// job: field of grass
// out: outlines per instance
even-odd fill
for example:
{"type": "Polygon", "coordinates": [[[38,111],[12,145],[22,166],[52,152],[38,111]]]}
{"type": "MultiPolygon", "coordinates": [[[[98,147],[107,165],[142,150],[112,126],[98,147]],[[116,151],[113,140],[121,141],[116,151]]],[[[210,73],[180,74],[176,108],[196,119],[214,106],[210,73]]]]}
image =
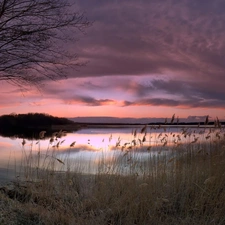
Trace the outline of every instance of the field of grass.
{"type": "Polygon", "coordinates": [[[203,131],[199,129],[194,130],[182,129],[179,134],[160,134],[155,138],[160,140],[156,148],[144,145],[150,134],[152,128],[144,127],[139,131],[134,131],[132,142],[121,146],[118,139],[117,148],[121,153],[121,157],[113,159],[109,162],[105,161],[103,156],[99,163],[99,171],[93,175],[83,174],[81,169],[71,170],[69,168],[61,172],[55,170],[56,163],[66,166],[64,159],[57,158],[57,151],[49,149],[43,157],[39,152],[36,158],[31,151],[29,155],[24,153],[24,166],[19,179],[10,185],[0,188],[0,224],[50,225],[54,224],[103,225],[158,225],[163,224],[172,225],[176,224],[185,225],[195,224],[204,225],[208,224],[216,225],[225,224],[225,136],[224,129],[217,123],[216,127],[203,131]],[[147,160],[143,161],[139,160],[140,153],[139,148],[148,153],[147,160]],[[126,174],[124,174],[124,163],[126,163],[126,174]],[[180,140],[188,140],[183,142],[180,140]]]}

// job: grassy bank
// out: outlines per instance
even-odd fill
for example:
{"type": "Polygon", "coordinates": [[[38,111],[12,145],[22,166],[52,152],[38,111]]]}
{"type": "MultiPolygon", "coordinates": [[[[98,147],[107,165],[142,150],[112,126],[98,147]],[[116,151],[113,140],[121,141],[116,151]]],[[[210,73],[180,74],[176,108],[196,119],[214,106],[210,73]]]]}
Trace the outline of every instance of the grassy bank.
{"type": "Polygon", "coordinates": [[[63,159],[58,159],[55,151],[48,151],[45,155],[45,165],[39,163],[44,161],[37,158],[25,155],[26,166],[22,177],[9,186],[2,187],[0,193],[0,224],[79,224],[120,225],[169,224],[216,224],[225,224],[225,218],[224,214],[225,208],[225,140],[224,131],[220,128],[212,129],[204,133],[195,131],[182,130],[180,134],[158,135],[161,141],[157,149],[158,154],[153,154],[153,146],[147,146],[145,150],[149,155],[147,161],[140,162],[138,154],[134,154],[139,148],[143,149],[143,144],[149,135],[144,127],[140,132],[142,140],[138,142],[138,134],[134,132],[132,142],[124,147],[118,144],[118,148],[121,152],[121,157],[112,160],[110,164],[103,159],[99,164],[99,172],[94,175],[84,175],[81,170],[72,171],[68,169],[61,173],[53,169],[57,163],[64,165],[63,159]],[[125,161],[128,168],[126,175],[121,172],[125,161]],[[181,135],[188,139],[185,144],[180,142],[181,135]],[[168,145],[169,137],[173,144],[168,145]]]}

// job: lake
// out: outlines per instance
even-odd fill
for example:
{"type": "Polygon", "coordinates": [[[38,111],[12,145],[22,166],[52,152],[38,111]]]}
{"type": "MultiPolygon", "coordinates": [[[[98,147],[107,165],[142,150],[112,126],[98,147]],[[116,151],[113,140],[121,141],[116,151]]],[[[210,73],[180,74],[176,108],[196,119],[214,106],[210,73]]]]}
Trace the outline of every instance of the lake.
{"type": "Polygon", "coordinates": [[[100,171],[113,172],[118,169],[114,164],[119,163],[119,172],[126,174],[132,169],[134,170],[148,163],[149,157],[155,157],[155,159],[165,156],[169,159],[175,154],[176,150],[182,144],[183,149],[192,144],[197,143],[193,149],[199,150],[204,143],[204,149],[210,148],[210,143],[213,138],[221,138],[224,133],[223,129],[208,128],[200,127],[163,127],[125,126],[115,127],[86,128],[75,132],[69,132],[59,138],[55,137],[50,142],[50,138],[38,140],[31,140],[13,137],[0,137],[0,182],[4,182],[17,176],[21,173],[21,166],[31,164],[32,167],[48,168],[60,171],[74,170],[80,172],[90,174],[94,174],[100,171]],[[131,157],[133,163],[131,168],[131,157]]]}

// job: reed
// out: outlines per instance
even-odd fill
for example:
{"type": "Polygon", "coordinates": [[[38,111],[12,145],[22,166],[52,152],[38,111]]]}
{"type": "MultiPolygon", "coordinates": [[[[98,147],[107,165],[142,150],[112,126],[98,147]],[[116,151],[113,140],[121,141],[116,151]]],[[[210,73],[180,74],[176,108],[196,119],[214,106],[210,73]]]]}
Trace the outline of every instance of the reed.
{"type": "MultiPolygon", "coordinates": [[[[0,197],[0,224],[84,224],[115,225],[150,224],[154,225],[165,224],[225,224],[225,218],[224,214],[225,208],[225,137],[224,130],[217,119],[215,127],[210,129],[202,127],[191,129],[185,128],[173,134],[167,127],[162,131],[157,127],[144,126],[139,130],[135,130],[131,135],[131,142],[125,143],[119,138],[114,148],[121,152],[107,161],[104,152],[98,162],[98,171],[94,174],[82,174],[82,166],[78,164],[76,168],[72,166],[68,158],[58,158],[57,151],[61,144],[60,136],[55,136],[49,141],[54,148],[48,148],[45,152],[41,149],[35,153],[31,148],[30,153],[24,152],[23,171],[20,178],[13,185],[1,188],[0,197]],[[153,137],[152,130],[159,130],[158,134],[153,137]]],[[[171,123],[176,118],[174,114],[171,123]]],[[[73,142],[71,148],[77,143],[73,142]]]]}

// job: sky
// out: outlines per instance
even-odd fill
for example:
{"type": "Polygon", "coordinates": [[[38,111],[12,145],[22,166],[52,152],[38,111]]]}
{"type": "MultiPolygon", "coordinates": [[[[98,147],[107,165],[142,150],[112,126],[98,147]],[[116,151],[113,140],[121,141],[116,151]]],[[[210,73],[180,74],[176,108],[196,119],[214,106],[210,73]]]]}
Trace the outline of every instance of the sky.
{"type": "Polygon", "coordinates": [[[17,87],[1,81],[0,86],[0,114],[39,112],[61,117],[106,116],[142,118],[167,118],[175,114],[181,118],[201,118],[208,115],[212,118],[218,117],[225,121],[225,1],[221,0],[108,0],[77,0],[75,6],[77,11],[83,11],[89,20],[93,21],[93,25],[84,34],[79,36],[79,41],[68,47],[76,51],[81,60],[88,62],[86,66],[82,67],[75,71],[71,69],[67,74],[68,78],[57,81],[46,81],[40,90],[21,90],[17,87]]]}

